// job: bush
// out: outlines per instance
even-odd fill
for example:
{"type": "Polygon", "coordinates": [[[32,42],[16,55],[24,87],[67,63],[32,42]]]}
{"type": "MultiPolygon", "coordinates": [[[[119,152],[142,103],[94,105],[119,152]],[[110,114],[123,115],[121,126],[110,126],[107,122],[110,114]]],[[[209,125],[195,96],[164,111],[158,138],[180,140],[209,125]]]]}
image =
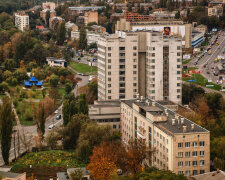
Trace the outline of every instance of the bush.
{"type": "Polygon", "coordinates": [[[33,121],[33,114],[31,110],[32,109],[26,109],[24,115],[24,120],[27,121],[33,121]]]}

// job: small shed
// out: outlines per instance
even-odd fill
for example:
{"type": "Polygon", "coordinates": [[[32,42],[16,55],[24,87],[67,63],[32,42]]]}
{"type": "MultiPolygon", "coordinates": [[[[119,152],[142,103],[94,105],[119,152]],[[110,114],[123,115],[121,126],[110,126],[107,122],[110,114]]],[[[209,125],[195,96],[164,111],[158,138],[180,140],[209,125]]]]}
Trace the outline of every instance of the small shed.
{"type": "Polygon", "coordinates": [[[29,81],[31,83],[37,83],[38,81],[36,77],[34,76],[32,76],[29,81]]]}
{"type": "Polygon", "coordinates": [[[30,81],[25,81],[24,85],[27,89],[28,88],[32,87],[32,83],[28,82],[30,81]]]}

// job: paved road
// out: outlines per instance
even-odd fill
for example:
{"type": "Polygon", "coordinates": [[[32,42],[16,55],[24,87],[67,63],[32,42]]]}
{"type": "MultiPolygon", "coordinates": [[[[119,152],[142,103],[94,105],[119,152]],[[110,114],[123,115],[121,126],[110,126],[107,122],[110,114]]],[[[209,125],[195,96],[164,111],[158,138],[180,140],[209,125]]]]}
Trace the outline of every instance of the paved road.
{"type": "MultiPolygon", "coordinates": [[[[14,133],[13,136],[11,145],[10,156],[10,161],[15,158],[14,154],[16,153],[16,157],[17,156],[28,149],[27,148],[23,142],[26,142],[27,145],[31,147],[31,146],[35,144],[35,138],[34,138],[37,134],[37,130],[36,125],[32,126],[22,126],[19,121],[16,123],[20,125],[15,126],[14,129],[18,131],[15,133],[15,149],[14,146],[14,133]],[[18,143],[18,132],[19,132],[20,139],[18,143]]],[[[58,109],[58,113],[56,114],[54,113],[51,115],[46,119],[45,128],[46,135],[50,130],[47,128],[54,123],[55,128],[63,124],[63,119],[57,120],[56,121],[56,116],[60,114],[62,114],[62,104],[58,109]]],[[[73,92],[76,96],[77,95],[77,91],[80,87],[84,86],[89,83],[88,82],[89,77],[87,76],[81,76],[77,75],[77,77],[79,77],[82,79],[74,89],[73,92]]],[[[1,149],[0,151],[0,166],[4,165],[3,158],[2,160],[1,149]]]]}
{"type": "MultiPolygon", "coordinates": [[[[213,74],[214,69],[217,65],[217,63],[214,63],[214,61],[218,56],[219,55],[223,55],[223,53],[225,45],[225,36],[222,35],[225,34],[225,32],[222,32],[217,34],[219,34],[218,40],[219,44],[218,46],[214,44],[214,45],[210,47],[212,47],[211,51],[212,51],[211,55],[209,55],[206,53],[200,60],[196,66],[198,68],[202,70],[203,70],[203,72],[202,74],[206,79],[211,80],[212,80],[212,82],[216,83],[216,82],[219,78],[219,76],[214,76],[214,72],[213,74]],[[204,65],[206,64],[207,64],[205,68],[204,65]]],[[[194,67],[194,61],[198,58],[195,58],[189,63],[188,64],[189,67],[194,67]]],[[[217,35],[215,35],[211,38],[211,42],[214,41],[217,35]]],[[[207,49],[209,47],[208,45],[207,49]]]]}
{"type": "Polygon", "coordinates": [[[89,66],[89,62],[93,62],[92,63],[92,66],[96,66],[97,68],[97,62],[96,61],[94,62],[91,61],[94,59],[98,59],[96,57],[84,56],[85,57],[80,57],[80,60],[78,60],[78,57],[73,58],[72,60],[76,62],[79,62],[84,64],[88,64],[89,66]]]}

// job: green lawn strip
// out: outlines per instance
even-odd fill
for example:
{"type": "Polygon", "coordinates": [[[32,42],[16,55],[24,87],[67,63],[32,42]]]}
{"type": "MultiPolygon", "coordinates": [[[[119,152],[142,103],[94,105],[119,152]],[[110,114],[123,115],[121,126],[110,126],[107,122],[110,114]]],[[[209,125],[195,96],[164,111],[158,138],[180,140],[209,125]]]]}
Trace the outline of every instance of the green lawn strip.
{"type": "Polygon", "coordinates": [[[221,88],[221,86],[215,83],[209,82],[208,81],[205,77],[200,74],[192,74],[192,77],[183,77],[183,81],[193,80],[193,79],[197,81],[197,83],[195,82],[191,82],[189,83],[197,84],[201,86],[206,87],[206,84],[207,85],[213,85],[213,87],[207,87],[208,88],[213,89],[219,91],[221,88]]]}
{"type": "Polygon", "coordinates": [[[97,73],[97,67],[93,66],[88,66],[90,65],[75,62],[71,62],[70,65],[73,69],[80,73],[93,74],[97,73]]]}
{"type": "Polygon", "coordinates": [[[32,168],[51,167],[62,167],[66,168],[71,167],[84,167],[87,165],[83,164],[79,163],[79,162],[74,155],[74,153],[69,151],[55,150],[50,150],[52,151],[48,151],[34,152],[30,153],[17,160],[16,162],[12,164],[12,168],[11,171],[16,172],[18,172],[22,170],[30,167],[31,164],[32,166],[32,168]]]}
{"type": "Polygon", "coordinates": [[[189,63],[192,59],[187,59],[189,60],[183,60],[182,63],[184,65],[189,63]]]}
{"type": "Polygon", "coordinates": [[[4,94],[0,94],[0,99],[1,99],[7,95],[4,94]]]}

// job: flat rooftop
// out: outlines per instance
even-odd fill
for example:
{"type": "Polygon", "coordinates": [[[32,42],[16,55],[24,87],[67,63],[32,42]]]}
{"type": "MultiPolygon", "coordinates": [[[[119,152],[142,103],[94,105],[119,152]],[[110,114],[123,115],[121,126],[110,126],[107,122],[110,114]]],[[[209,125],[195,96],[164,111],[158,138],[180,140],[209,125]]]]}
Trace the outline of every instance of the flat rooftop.
{"type": "Polygon", "coordinates": [[[176,134],[195,133],[208,133],[209,131],[184,117],[175,112],[170,110],[164,106],[166,103],[163,105],[157,102],[150,99],[141,99],[143,100],[137,99],[133,99],[129,100],[121,100],[121,102],[122,102],[133,108],[133,104],[138,105],[141,111],[140,113],[143,117],[145,113],[149,113],[154,115],[158,115],[167,116],[167,120],[165,121],[157,121],[157,122],[150,119],[149,120],[159,128],[165,132],[169,134],[176,134]],[[186,126],[186,130],[184,133],[183,129],[183,126],[186,126]],[[168,115],[165,114],[166,110],[168,114],[168,115]],[[181,121],[181,117],[183,121],[182,123],[181,121]],[[194,128],[191,127],[194,126],[194,128]]]}

